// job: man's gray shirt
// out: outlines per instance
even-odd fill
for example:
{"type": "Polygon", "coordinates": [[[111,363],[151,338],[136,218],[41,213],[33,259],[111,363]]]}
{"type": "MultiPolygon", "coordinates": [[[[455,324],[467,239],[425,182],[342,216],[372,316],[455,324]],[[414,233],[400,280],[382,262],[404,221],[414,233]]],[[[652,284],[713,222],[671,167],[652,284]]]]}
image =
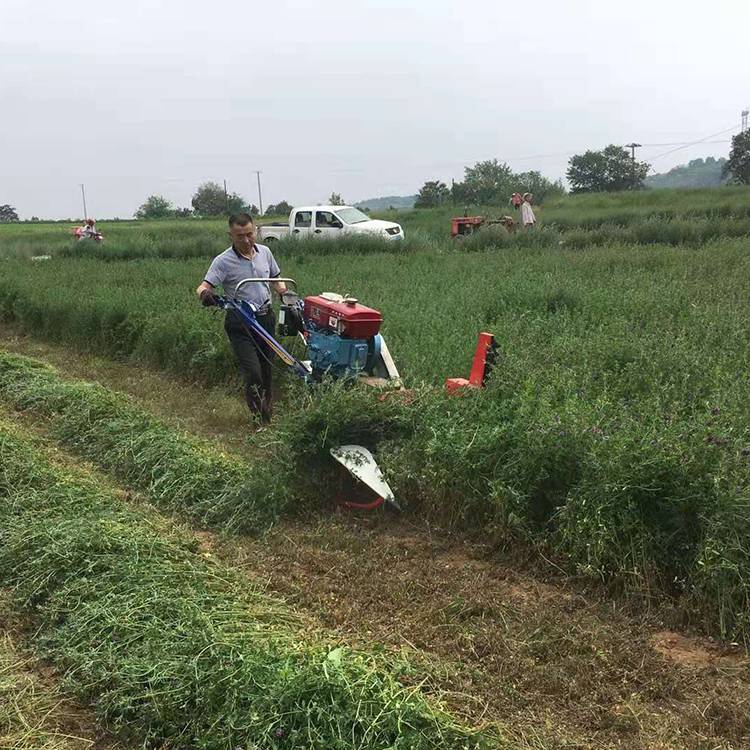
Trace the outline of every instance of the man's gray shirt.
{"type": "MultiPolygon", "coordinates": [[[[268,246],[256,244],[253,258],[249,259],[239,254],[232,246],[214,258],[203,280],[215,287],[221,286],[228,297],[235,298],[235,290],[238,283],[244,278],[277,278],[280,274],[280,269],[268,246]]],[[[240,288],[239,298],[261,307],[271,299],[269,283],[247,283],[240,288]]]]}

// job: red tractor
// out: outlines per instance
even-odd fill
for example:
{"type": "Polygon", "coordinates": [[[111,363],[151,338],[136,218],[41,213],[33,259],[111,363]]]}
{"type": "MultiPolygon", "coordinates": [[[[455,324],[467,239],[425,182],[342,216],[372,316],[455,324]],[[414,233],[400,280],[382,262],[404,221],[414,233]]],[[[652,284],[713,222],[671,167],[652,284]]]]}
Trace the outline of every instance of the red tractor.
{"type": "Polygon", "coordinates": [[[480,216],[464,216],[462,217],[456,217],[451,220],[451,238],[455,239],[469,236],[480,230],[484,227],[495,225],[501,225],[509,232],[514,232],[516,228],[516,222],[511,216],[504,216],[499,219],[490,219],[480,216]]]}

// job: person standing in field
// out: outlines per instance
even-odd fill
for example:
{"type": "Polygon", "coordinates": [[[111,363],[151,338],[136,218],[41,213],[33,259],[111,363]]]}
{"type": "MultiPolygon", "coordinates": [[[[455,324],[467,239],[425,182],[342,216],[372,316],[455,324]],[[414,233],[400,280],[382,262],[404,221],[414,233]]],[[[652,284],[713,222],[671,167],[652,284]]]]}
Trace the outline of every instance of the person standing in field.
{"type": "Polygon", "coordinates": [[[514,209],[520,209],[523,200],[521,194],[515,191],[510,198],[510,202],[514,209]]]}
{"type": "Polygon", "coordinates": [[[531,205],[534,196],[530,193],[525,193],[523,196],[523,201],[521,205],[521,217],[524,228],[532,228],[536,223],[535,215],[531,205]]]}
{"type": "MultiPolygon", "coordinates": [[[[276,278],[280,276],[280,269],[268,246],[256,244],[253,218],[245,212],[229,216],[229,235],[232,241],[231,246],[214,258],[202,282],[195,290],[204,306],[216,305],[214,290],[218,287],[222,287],[226,295],[235,298],[237,284],[245,278],[276,278]]],[[[234,354],[237,358],[244,385],[245,398],[251,414],[265,423],[270,422],[272,411],[272,353],[264,342],[249,330],[234,311],[227,310],[224,327],[234,354]]],[[[258,309],[256,315],[258,321],[270,334],[274,333],[275,317],[271,304],[271,286],[280,295],[287,290],[285,282],[248,283],[241,287],[238,298],[254,304],[258,309]]]]}

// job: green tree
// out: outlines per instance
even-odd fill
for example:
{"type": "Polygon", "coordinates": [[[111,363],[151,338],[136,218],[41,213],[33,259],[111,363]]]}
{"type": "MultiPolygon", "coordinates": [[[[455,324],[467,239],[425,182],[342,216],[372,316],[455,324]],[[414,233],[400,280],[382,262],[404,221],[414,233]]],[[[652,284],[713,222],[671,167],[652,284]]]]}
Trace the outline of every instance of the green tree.
{"type": "Polygon", "coordinates": [[[730,181],[741,184],[750,184],[750,128],[732,138],[732,146],[728,160],[724,167],[724,175],[732,177],[730,181]]]}
{"type": "Polygon", "coordinates": [[[623,147],[612,144],[600,151],[587,151],[583,154],[571,157],[566,175],[573,193],[614,191],[642,188],[650,167],[648,163],[636,161],[632,162],[630,153],[623,147]]]}
{"type": "Polygon", "coordinates": [[[504,203],[513,191],[514,179],[514,174],[509,166],[505,163],[501,163],[496,159],[477,162],[473,167],[465,167],[464,182],[455,184],[452,192],[455,202],[461,203],[488,204],[500,202],[504,203]]]}
{"type": "Polygon", "coordinates": [[[16,211],[13,207],[8,204],[0,205],[0,223],[6,223],[15,222],[19,221],[19,217],[16,211]]]}
{"type": "Polygon", "coordinates": [[[446,184],[437,180],[426,182],[420,190],[414,205],[415,208],[427,208],[440,206],[450,200],[451,194],[446,184]]]}
{"type": "Polygon", "coordinates": [[[179,208],[175,209],[174,214],[175,218],[190,218],[193,214],[193,210],[184,206],[183,208],[179,208]]]}
{"type": "Polygon", "coordinates": [[[216,216],[227,215],[246,211],[248,207],[246,201],[239,195],[235,193],[225,194],[224,188],[215,182],[210,181],[200,185],[193,196],[191,203],[196,214],[203,216],[216,216]]]}
{"type": "Polygon", "coordinates": [[[340,194],[333,192],[332,193],[329,199],[329,205],[337,206],[341,206],[346,205],[340,194]]]}
{"type": "Polygon", "coordinates": [[[269,216],[278,215],[288,216],[291,212],[293,208],[287,201],[283,200],[278,203],[267,206],[265,214],[269,216]]]}
{"type": "Polygon", "coordinates": [[[545,177],[537,170],[516,174],[514,179],[517,186],[513,192],[518,192],[523,193],[528,192],[533,194],[536,203],[541,203],[547,199],[560,196],[565,194],[565,188],[561,180],[553,181],[545,177]]]}
{"type": "Polygon", "coordinates": [[[172,203],[161,195],[150,195],[147,199],[137,210],[135,217],[139,219],[154,219],[165,218],[173,215],[174,209],[172,203]]]}

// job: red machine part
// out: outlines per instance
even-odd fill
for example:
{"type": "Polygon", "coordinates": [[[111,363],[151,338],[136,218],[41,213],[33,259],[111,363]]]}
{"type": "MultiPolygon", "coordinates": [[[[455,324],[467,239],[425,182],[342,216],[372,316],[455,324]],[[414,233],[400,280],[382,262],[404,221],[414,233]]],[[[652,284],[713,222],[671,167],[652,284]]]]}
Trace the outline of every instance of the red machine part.
{"type": "Polygon", "coordinates": [[[448,378],[445,382],[445,390],[448,395],[454,395],[468,388],[482,388],[494,354],[495,345],[494,334],[482,332],[479,337],[473,360],[469,379],[461,378],[448,378]]]}
{"type": "Polygon", "coordinates": [[[481,216],[473,216],[471,217],[465,216],[463,217],[456,217],[451,219],[451,237],[453,238],[471,234],[485,223],[485,218],[481,216]]]}
{"type": "Polygon", "coordinates": [[[373,510],[379,508],[385,502],[383,498],[379,497],[375,500],[368,503],[360,503],[352,501],[347,501],[341,500],[340,505],[345,508],[361,510],[373,510]]]}
{"type": "Polygon", "coordinates": [[[330,330],[348,338],[366,339],[378,334],[383,318],[380,312],[360,304],[355,299],[346,299],[341,302],[331,301],[321,296],[307,296],[304,300],[304,316],[318,327],[330,330]]]}

